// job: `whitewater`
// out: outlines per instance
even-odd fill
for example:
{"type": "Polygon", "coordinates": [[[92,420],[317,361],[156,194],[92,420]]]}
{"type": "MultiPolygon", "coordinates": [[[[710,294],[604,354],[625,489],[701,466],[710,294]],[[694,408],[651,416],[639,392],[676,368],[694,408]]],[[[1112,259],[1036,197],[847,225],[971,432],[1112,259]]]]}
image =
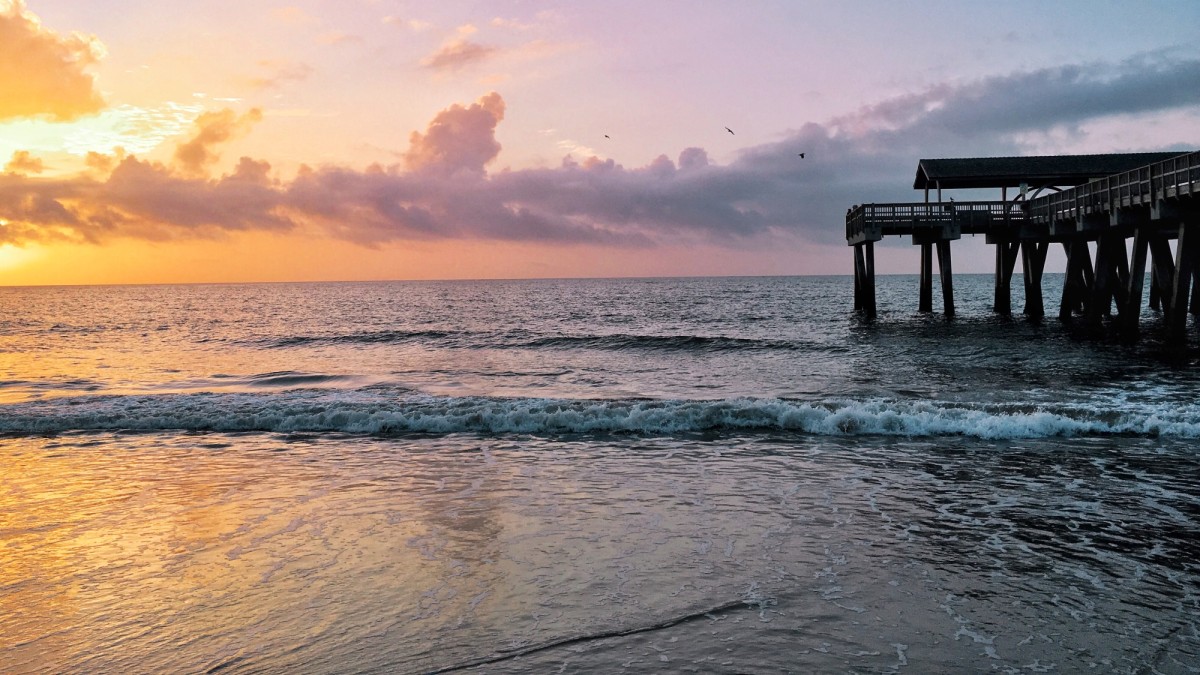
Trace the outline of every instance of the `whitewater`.
{"type": "Polygon", "coordinates": [[[880,320],[867,324],[853,314],[850,277],[646,279],[0,288],[0,672],[1085,672],[1197,672],[1200,668],[1200,352],[1169,348],[1155,337],[1162,317],[1145,309],[1143,342],[1124,345],[1108,327],[992,314],[990,277],[963,275],[956,318],[916,313],[914,276],[879,279],[880,320]]]}

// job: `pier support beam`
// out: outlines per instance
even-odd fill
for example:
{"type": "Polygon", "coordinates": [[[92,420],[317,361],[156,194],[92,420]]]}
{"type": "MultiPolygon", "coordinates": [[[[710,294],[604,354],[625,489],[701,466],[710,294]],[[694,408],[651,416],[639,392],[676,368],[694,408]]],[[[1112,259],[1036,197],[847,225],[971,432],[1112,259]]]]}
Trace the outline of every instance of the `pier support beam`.
{"type": "Polygon", "coordinates": [[[1189,296],[1200,253],[1200,224],[1184,222],[1180,224],[1178,234],[1174,275],[1170,292],[1169,308],[1166,315],[1168,335],[1168,341],[1177,344],[1184,344],[1186,340],[1186,325],[1189,306],[1189,296]]]}
{"type": "MultiPolygon", "coordinates": [[[[1140,325],[1141,305],[1150,236],[1147,228],[1138,227],[1134,233],[1125,293],[1126,303],[1119,313],[1121,339],[1126,342],[1136,342],[1140,333],[1140,325]]],[[[1151,305],[1157,299],[1154,295],[1155,286],[1151,281],[1151,305]]]]}
{"type": "Polygon", "coordinates": [[[854,310],[858,312],[862,311],[863,307],[862,272],[863,263],[858,245],[853,247],[854,269],[853,277],[854,281],[854,310]]]}
{"type": "Polygon", "coordinates": [[[1011,313],[1011,279],[1021,244],[1017,242],[1007,242],[1001,241],[996,243],[995,291],[993,308],[994,312],[1007,315],[1011,313]]]}
{"type": "Polygon", "coordinates": [[[1089,322],[1099,323],[1102,317],[1111,314],[1112,306],[1115,298],[1119,314],[1129,313],[1128,298],[1129,263],[1126,254],[1124,235],[1118,232],[1105,232],[1097,241],[1094,280],[1086,303],[1085,316],[1089,322]]]}
{"type": "Polygon", "coordinates": [[[1070,319],[1073,312],[1084,311],[1086,301],[1090,294],[1094,281],[1091,260],[1091,256],[1087,241],[1083,240],[1063,241],[1063,245],[1067,259],[1067,265],[1059,314],[1059,319],[1070,319]]]}
{"type": "Polygon", "coordinates": [[[1200,316],[1200,263],[1199,261],[1193,269],[1193,286],[1189,312],[1195,316],[1200,316]]]}
{"type": "Polygon", "coordinates": [[[937,241],[936,247],[939,265],[945,316],[949,317],[954,316],[955,311],[954,306],[953,286],[950,241],[937,241]]]}
{"type": "Polygon", "coordinates": [[[928,243],[920,244],[920,266],[919,312],[932,312],[932,259],[933,255],[932,248],[932,244],[928,243]]]}
{"type": "Polygon", "coordinates": [[[873,242],[869,241],[854,246],[855,256],[855,309],[862,312],[869,319],[874,319],[876,314],[875,276],[874,269],[873,242]]]}
{"type": "Polygon", "coordinates": [[[1020,249],[1022,262],[1025,294],[1024,314],[1029,317],[1039,319],[1044,316],[1044,307],[1042,289],[1042,278],[1046,256],[1049,246],[1049,242],[1042,242],[1026,241],[1021,244],[1020,249]]]}
{"type": "Polygon", "coordinates": [[[1167,311],[1170,304],[1170,290],[1175,271],[1174,258],[1167,239],[1161,236],[1157,236],[1149,239],[1149,247],[1152,258],[1151,277],[1151,290],[1150,305],[1152,309],[1167,311]]]}

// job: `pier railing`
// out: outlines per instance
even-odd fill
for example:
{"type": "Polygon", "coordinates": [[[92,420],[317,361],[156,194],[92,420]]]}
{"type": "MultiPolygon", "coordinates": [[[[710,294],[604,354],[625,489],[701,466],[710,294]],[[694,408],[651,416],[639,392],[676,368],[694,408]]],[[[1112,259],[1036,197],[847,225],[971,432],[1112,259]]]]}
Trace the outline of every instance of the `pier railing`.
{"type": "Polygon", "coordinates": [[[864,204],[851,208],[846,217],[846,237],[849,244],[880,240],[881,236],[918,234],[938,230],[972,234],[987,234],[997,229],[1006,228],[1026,222],[1026,213],[1012,202],[992,201],[951,202],[932,203],[898,203],[864,204]]]}
{"type": "Polygon", "coordinates": [[[1200,152],[1191,152],[1160,162],[1097,180],[1054,194],[1047,195],[1030,201],[1028,211],[1030,219],[1037,223],[1049,223],[1060,220],[1072,220],[1091,214],[1107,214],[1121,208],[1151,205],[1157,200],[1173,199],[1200,193],[1200,152]]]}

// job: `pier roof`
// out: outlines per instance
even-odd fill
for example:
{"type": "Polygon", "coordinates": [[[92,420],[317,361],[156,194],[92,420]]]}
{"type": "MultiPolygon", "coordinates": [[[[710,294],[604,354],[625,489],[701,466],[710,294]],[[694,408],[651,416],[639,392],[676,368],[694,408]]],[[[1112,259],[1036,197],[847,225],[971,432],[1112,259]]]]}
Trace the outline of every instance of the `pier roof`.
{"type": "Polygon", "coordinates": [[[1018,187],[1023,183],[1031,187],[1046,186],[1072,186],[1086,183],[1091,180],[1120,173],[1166,160],[1186,152],[1155,152],[1145,153],[1039,156],[945,159],[920,159],[917,169],[913,189],[941,189],[1018,187]]]}

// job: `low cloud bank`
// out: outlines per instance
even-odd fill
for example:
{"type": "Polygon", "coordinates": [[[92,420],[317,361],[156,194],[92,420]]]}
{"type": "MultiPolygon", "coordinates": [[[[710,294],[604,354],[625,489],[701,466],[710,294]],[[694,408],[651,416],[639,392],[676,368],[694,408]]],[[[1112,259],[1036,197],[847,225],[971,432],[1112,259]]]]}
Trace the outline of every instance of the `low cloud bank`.
{"type": "MultiPolygon", "coordinates": [[[[502,150],[494,133],[507,112],[503,97],[493,91],[470,105],[455,104],[439,113],[423,132],[412,132],[402,164],[366,168],[306,167],[288,182],[272,178],[269,163],[244,157],[233,172],[217,178],[204,175],[218,157],[220,143],[247,131],[261,113],[213,112],[199,118],[192,138],[180,144],[173,164],[150,163],[133,157],[113,158],[111,174],[39,179],[15,171],[0,176],[0,242],[17,243],[54,240],[101,242],[118,236],[160,240],[214,236],[242,230],[314,231],[370,247],[397,241],[463,239],[601,244],[636,247],[697,242],[742,247],[768,246],[782,237],[794,242],[835,243],[842,241],[844,209],[859,201],[912,200],[911,173],[919,157],[1021,155],[1020,134],[1053,130],[1079,135],[1083,124],[1116,116],[1200,109],[1200,61],[1159,54],[1112,64],[1070,65],[935,87],[880,102],[823,124],[807,123],[772,143],[749,148],[729,165],[712,164],[703,148],[685,148],[674,158],[662,155],[644,167],[627,168],[605,159],[566,157],[558,168],[488,171],[502,150]]],[[[10,166],[32,166],[32,157],[12,159],[10,166]]]]}

